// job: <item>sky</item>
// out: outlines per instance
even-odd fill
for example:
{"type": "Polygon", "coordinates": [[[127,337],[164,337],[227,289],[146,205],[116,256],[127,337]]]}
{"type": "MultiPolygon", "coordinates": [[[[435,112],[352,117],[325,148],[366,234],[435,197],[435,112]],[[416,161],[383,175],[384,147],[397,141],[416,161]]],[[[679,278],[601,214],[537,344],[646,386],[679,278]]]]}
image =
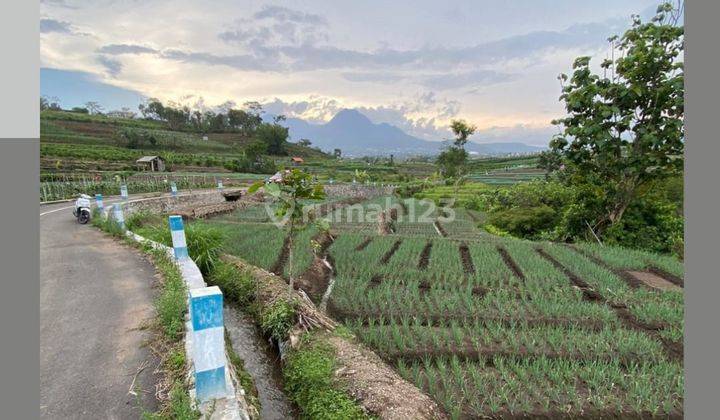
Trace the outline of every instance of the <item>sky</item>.
{"type": "Polygon", "coordinates": [[[412,135],[434,141],[451,137],[447,127],[451,119],[464,118],[479,127],[472,140],[479,142],[518,141],[543,146],[558,129],[549,122],[563,115],[558,74],[569,71],[576,56],[591,55],[596,65],[609,54],[608,37],[628,29],[632,15],[653,16],[658,0],[626,0],[578,1],[573,0],[457,1],[417,0],[376,1],[346,1],[328,0],[298,1],[220,0],[216,1],[162,0],[41,0],[41,94],[58,97],[65,108],[97,100],[109,110],[125,106],[135,109],[141,100],[151,97],[205,109],[259,100],[269,113],[298,117],[314,123],[326,122],[342,108],[357,108],[374,122],[394,124],[412,135]]]}

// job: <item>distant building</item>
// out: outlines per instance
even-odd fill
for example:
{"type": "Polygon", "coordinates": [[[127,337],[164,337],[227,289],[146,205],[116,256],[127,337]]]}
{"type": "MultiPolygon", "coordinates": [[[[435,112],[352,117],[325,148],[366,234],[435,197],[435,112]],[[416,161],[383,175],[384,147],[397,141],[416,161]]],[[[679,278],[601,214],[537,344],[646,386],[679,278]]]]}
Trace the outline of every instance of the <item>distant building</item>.
{"type": "Polygon", "coordinates": [[[164,160],[159,156],[144,156],[139,159],[136,162],[139,170],[156,172],[157,171],[165,171],[165,167],[164,160]]]}
{"type": "Polygon", "coordinates": [[[298,166],[304,163],[304,159],[300,157],[292,157],[291,159],[293,166],[298,166]]]}

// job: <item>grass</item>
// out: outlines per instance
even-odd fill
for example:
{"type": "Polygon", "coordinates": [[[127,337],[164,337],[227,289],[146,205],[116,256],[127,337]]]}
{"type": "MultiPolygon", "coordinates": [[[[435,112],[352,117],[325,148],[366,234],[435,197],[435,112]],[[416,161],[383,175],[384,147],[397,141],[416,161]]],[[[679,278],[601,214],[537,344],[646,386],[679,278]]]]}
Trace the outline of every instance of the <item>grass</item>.
{"type": "Polygon", "coordinates": [[[301,418],[306,419],[330,420],[341,419],[364,419],[369,418],[355,402],[339,388],[334,377],[334,373],[337,368],[333,348],[322,339],[322,332],[309,332],[304,335],[298,348],[292,350],[287,357],[283,370],[286,391],[290,399],[301,409],[301,418]]]}

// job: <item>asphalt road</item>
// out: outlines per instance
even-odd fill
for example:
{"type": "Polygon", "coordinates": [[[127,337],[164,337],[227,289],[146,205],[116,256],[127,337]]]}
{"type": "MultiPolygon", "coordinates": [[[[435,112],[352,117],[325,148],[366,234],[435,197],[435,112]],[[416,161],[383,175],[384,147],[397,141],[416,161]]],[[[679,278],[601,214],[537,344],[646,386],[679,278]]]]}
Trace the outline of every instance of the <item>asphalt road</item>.
{"type": "MultiPolygon", "coordinates": [[[[41,411],[43,418],[62,419],[138,419],[143,409],[152,410],[157,408],[154,387],[157,378],[153,375],[158,362],[144,344],[151,334],[142,327],[153,317],[153,289],[155,269],[139,252],[122,244],[89,225],[78,225],[73,216],[72,202],[40,206],[40,276],[41,286],[40,307],[41,329],[41,411]]],[[[114,199],[106,199],[106,203],[111,203],[114,199]]]]}

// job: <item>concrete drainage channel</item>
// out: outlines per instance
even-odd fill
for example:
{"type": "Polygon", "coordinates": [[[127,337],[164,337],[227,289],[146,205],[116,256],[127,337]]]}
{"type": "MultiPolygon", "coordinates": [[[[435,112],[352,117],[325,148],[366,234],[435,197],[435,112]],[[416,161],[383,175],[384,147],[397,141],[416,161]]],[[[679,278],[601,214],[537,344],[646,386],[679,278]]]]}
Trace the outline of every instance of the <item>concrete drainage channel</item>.
{"type": "MultiPolygon", "coordinates": [[[[140,236],[131,231],[125,231],[127,237],[138,243],[150,244],[153,248],[165,251],[176,263],[181,272],[188,290],[188,307],[189,315],[185,325],[185,345],[186,357],[189,362],[188,377],[195,379],[190,391],[191,400],[200,402],[198,408],[204,418],[223,420],[250,419],[248,405],[245,396],[245,392],[238,384],[232,364],[228,363],[227,351],[224,338],[225,329],[222,291],[216,286],[208,287],[199,269],[193,260],[188,257],[183,224],[181,216],[170,216],[170,225],[174,244],[172,248],[140,236]]],[[[147,198],[129,201],[105,208],[100,212],[103,218],[113,217],[116,222],[124,226],[124,217],[126,213],[142,210],[170,211],[190,201],[203,204],[212,204],[225,201],[224,197],[216,191],[191,196],[147,198]]]]}

